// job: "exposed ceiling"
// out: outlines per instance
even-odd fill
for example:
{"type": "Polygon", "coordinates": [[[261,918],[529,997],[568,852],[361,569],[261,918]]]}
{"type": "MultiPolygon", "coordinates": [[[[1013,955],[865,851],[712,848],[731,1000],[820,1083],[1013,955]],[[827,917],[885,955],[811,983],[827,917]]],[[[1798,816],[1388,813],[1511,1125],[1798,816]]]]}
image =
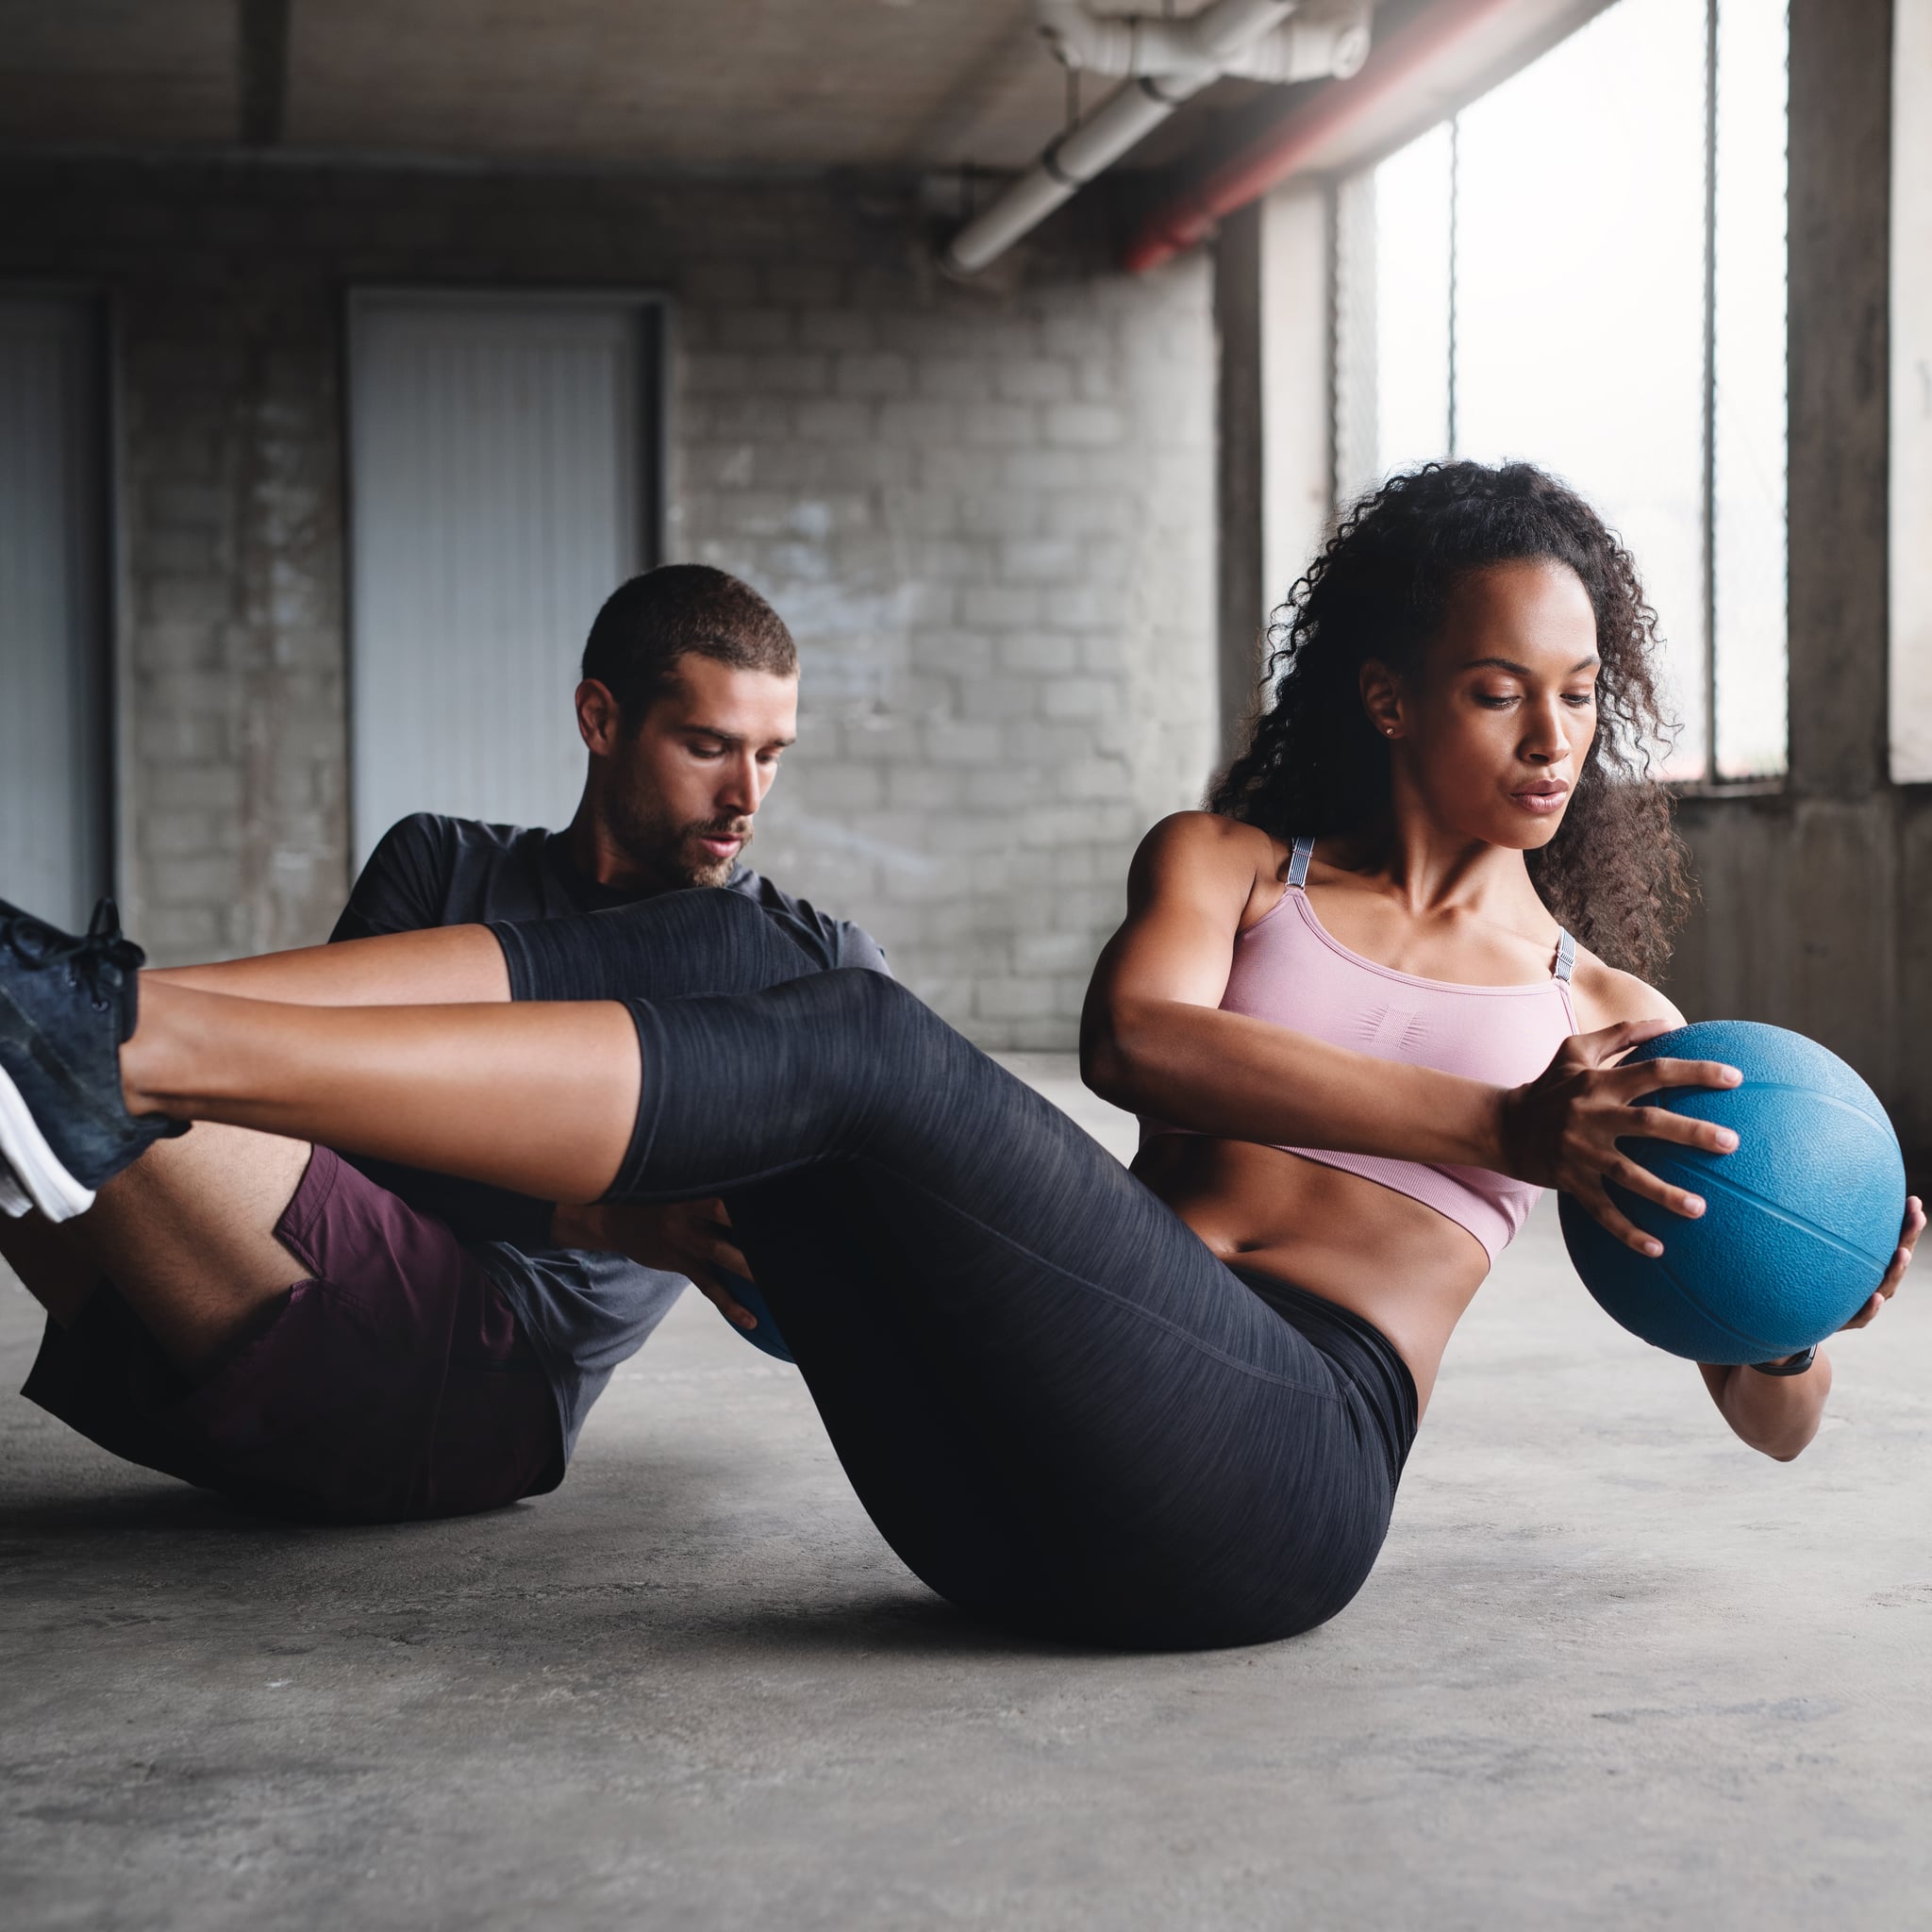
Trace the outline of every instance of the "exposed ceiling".
{"type": "Polygon", "coordinates": [[[233,0],[162,0],[145,7],[135,0],[0,0],[0,130],[9,142],[70,141],[216,142],[236,138],[237,9],[233,0]]]}
{"type": "MultiPolygon", "coordinates": [[[[274,145],[302,150],[709,168],[1018,166],[1065,120],[1066,79],[1034,31],[1032,0],[0,0],[0,142],[10,143],[274,145]]],[[[1254,86],[1223,82],[1180,117],[1188,137],[1255,97],[1254,86]]],[[[1187,142],[1171,138],[1136,154],[1140,165],[1157,165],[1187,142]]]]}
{"type": "MultiPolygon", "coordinates": [[[[388,162],[455,161],[737,173],[1022,169],[1067,122],[1068,80],[1034,27],[1035,0],[0,0],[0,148],[271,153],[388,162]]],[[[1375,47],[1355,79],[1278,89],[1223,80],[1188,104],[1119,163],[1129,257],[1145,261],[1190,243],[1260,186],[1245,185],[1230,203],[1214,181],[1278,181],[1274,165],[1320,174],[1349,169],[1386,153],[1504,78],[1613,0],[1375,0],[1375,47]]],[[[1100,11],[1197,11],[1208,0],[1089,0],[1100,11]]],[[[1302,0],[1310,12],[1352,9],[1356,0],[1302,0]]],[[[1084,107],[1115,84],[1087,78],[1084,107]]]]}

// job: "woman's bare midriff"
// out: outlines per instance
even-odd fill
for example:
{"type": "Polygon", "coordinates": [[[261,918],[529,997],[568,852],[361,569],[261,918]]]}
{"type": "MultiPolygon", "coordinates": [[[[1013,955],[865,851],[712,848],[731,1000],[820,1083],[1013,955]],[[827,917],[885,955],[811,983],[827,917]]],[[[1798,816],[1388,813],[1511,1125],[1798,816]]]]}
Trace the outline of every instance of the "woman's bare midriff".
{"type": "Polygon", "coordinates": [[[1133,1163],[1133,1173],[1179,1214],[1220,1259],[1335,1301],[1380,1329],[1403,1357],[1416,1382],[1420,1405],[1425,1408],[1448,1338],[1490,1268],[1488,1254],[1473,1235],[1431,1208],[1371,1180],[1276,1148],[1191,1135],[1163,1134],[1148,1141],[1133,1163]]]}

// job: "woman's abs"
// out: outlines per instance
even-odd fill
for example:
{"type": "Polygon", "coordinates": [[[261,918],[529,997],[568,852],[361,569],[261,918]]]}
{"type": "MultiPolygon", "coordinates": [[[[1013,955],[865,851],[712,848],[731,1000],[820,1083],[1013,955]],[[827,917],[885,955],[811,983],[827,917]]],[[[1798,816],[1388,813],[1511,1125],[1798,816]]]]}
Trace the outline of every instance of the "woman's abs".
{"type": "Polygon", "coordinates": [[[1448,1337],[1489,1270],[1489,1257],[1474,1235],[1427,1206],[1366,1178],[1274,1147],[1194,1136],[1160,1135],[1144,1145],[1132,1166],[1135,1174],[1178,1215],[1217,1257],[1231,1265],[1274,1276],[1347,1307],[1381,1331],[1405,1359],[1424,1407],[1448,1337]]]}

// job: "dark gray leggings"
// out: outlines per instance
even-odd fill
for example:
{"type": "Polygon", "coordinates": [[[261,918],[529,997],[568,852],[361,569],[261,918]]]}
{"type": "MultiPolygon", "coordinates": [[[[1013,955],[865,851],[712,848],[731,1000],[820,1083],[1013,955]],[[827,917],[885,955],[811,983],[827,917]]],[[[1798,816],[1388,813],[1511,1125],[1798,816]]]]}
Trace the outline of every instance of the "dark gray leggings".
{"type": "Polygon", "coordinates": [[[724,891],[693,891],[575,919],[498,927],[516,998],[622,998],[635,1017],[644,1070],[640,1120],[612,1198],[724,1196],[744,1254],[864,1507],[900,1557],[937,1592],[971,1612],[1078,1641],[1175,1649],[1269,1641],[1309,1629],[1351,1601],[1379,1552],[1417,1411],[1408,1372],[1379,1331],[1328,1301],[1225,1267],[1173,1212],[1056,1108],[978,1051],[896,982],[864,970],[820,971],[751,904],[724,891]]]}

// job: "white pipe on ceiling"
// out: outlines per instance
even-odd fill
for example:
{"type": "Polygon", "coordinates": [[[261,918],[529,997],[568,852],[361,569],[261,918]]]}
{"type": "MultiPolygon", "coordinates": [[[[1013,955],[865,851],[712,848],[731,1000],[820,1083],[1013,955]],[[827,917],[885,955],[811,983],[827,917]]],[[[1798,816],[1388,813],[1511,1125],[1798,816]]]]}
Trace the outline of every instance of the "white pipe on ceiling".
{"type": "Polygon", "coordinates": [[[1351,0],[1323,8],[1321,18],[1305,5],[1289,19],[1219,59],[1204,42],[1205,13],[1186,20],[1142,15],[1095,15],[1086,0],[1037,0],[1037,27],[1058,59],[1069,69],[1113,76],[1182,74],[1200,66],[1213,67],[1220,75],[1276,83],[1353,75],[1366,59],[1372,35],[1373,0],[1351,0]]]}
{"type": "Polygon", "coordinates": [[[966,276],[984,269],[1191,98],[1224,74],[1251,72],[1240,62],[1254,60],[1253,77],[1283,80],[1355,72],[1367,53],[1369,0],[1362,0],[1358,15],[1313,24],[1300,36],[1287,31],[1302,0],[1216,0],[1185,22],[1092,16],[1074,0],[1038,0],[1040,30],[1068,66],[1136,77],[1059,138],[993,204],[966,224],[941,251],[941,267],[966,276]]]}

